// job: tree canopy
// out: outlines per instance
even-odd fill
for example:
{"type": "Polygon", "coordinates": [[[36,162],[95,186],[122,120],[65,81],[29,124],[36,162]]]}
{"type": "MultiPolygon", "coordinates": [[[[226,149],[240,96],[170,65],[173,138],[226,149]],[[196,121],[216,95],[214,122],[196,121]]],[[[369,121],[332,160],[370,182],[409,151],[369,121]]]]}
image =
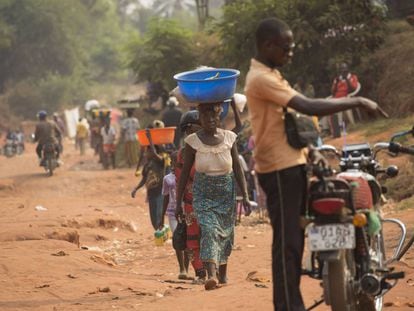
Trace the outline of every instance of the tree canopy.
{"type": "Polygon", "coordinates": [[[290,26],[294,34],[296,45],[294,60],[285,73],[290,80],[294,80],[299,76],[303,76],[316,84],[320,96],[321,95],[324,83],[328,83],[335,69],[335,65],[340,61],[346,61],[354,66],[359,64],[363,56],[379,47],[385,34],[385,16],[380,7],[372,5],[370,1],[350,0],[346,1],[326,0],[297,0],[291,1],[253,0],[239,0],[225,6],[223,19],[217,25],[217,30],[221,35],[221,47],[223,51],[224,61],[228,66],[239,68],[245,73],[248,67],[250,57],[254,56],[255,51],[254,34],[258,21],[267,17],[277,17],[286,21],[290,26]]]}
{"type": "Polygon", "coordinates": [[[153,19],[149,25],[148,31],[145,35],[142,40],[136,40],[130,43],[129,48],[129,52],[131,56],[129,65],[136,75],[137,81],[161,82],[164,87],[171,89],[174,85],[172,78],[175,73],[186,70],[195,66],[196,62],[195,51],[192,44],[192,35],[190,31],[183,28],[175,21],[163,19],[153,19]]]}
{"type": "Polygon", "coordinates": [[[88,99],[90,86],[114,81],[127,75],[126,69],[133,72],[137,82],[151,82],[162,83],[167,90],[175,86],[173,75],[178,72],[192,69],[199,65],[236,68],[241,70],[242,78],[247,71],[250,59],[255,53],[254,33],[258,22],[263,18],[275,16],[285,20],[293,30],[296,43],[295,55],[292,63],[283,72],[292,83],[301,75],[313,83],[319,96],[326,95],[337,62],[348,61],[354,69],[365,56],[377,49],[383,40],[385,32],[385,13],[379,1],[369,0],[191,0],[152,1],[153,6],[147,6],[137,0],[1,0],[0,5],[0,86],[1,104],[5,102],[16,112],[25,116],[33,116],[37,108],[48,108],[54,110],[68,103],[81,103],[88,99]],[[197,27],[197,10],[206,5],[203,12],[205,28],[197,27]],[[220,15],[216,12],[221,5],[220,15]]]}
{"type": "Polygon", "coordinates": [[[65,1],[43,0],[3,0],[0,4],[0,92],[9,94],[8,103],[14,111],[25,116],[33,116],[33,112],[40,108],[49,108],[53,110],[66,103],[86,100],[86,87],[96,82],[106,81],[118,75],[122,70],[121,64],[122,58],[121,49],[126,39],[121,27],[116,0],[77,0],[65,1]]]}

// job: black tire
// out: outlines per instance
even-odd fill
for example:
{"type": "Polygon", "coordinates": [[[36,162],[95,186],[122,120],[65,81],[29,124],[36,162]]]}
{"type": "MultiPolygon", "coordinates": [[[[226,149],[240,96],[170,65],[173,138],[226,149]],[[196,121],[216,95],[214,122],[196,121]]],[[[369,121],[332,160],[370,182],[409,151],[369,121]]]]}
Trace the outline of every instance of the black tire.
{"type": "Polygon", "coordinates": [[[352,311],[356,310],[356,299],[353,287],[353,280],[355,273],[355,264],[353,252],[352,250],[340,250],[340,259],[337,261],[329,262],[325,262],[327,274],[324,278],[324,288],[326,285],[327,292],[324,293],[329,295],[328,300],[333,311],[352,311]]]}
{"type": "Polygon", "coordinates": [[[53,160],[50,156],[47,160],[47,166],[48,176],[52,176],[53,174],[54,167],[53,166],[53,160]]]}
{"type": "Polygon", "coordinates": [[[14,156],[15,155],[14,151],[7,147],[5,147],[4,152],[5,156],[8,158],[10,158],[14,156]]]}
{"type": "MultiPolygon", "coordinates": [[[[374,238],[369,237],[370,247],[372,251],[371,264],[372,268],[385,268],[386,262],[387,261],[383,230],[381,229],[379,233],[373,237],[374,238]]],[[[360,299],[360,305],[365,303],[364,307],[367,311],[374,310],[382,310],[383,306],[383,296],[375,297],[366,295],[365,299],[360,299]]]]}

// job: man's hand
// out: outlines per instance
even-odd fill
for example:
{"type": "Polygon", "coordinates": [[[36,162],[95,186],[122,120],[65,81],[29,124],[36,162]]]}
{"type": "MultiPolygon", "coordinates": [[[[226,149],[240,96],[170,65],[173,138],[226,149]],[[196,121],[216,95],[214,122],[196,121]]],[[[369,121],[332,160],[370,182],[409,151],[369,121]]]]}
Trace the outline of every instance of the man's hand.
{"type": "Polygon", "coordinates": [[[361,97],[358,98],[361,104],[361,106],[365,109],[369,111],[377,111],[378,107],[378,104],[375,102],[367,98],[361,97]]]}
{"type": "Polygon", "coordinates": [[[323,168],[327,168],[329,167],[329,163],[327,160],[317,149],[309,147],[309,155],[308,153],[309,161],[312,163],[310,164],[322,166],[323,168]]]}
{"type": "Polygon", "coordinates": [[[389,115],[375,102],[369,99],[363,97],[359,97],[360,103],[361,101],[361,106],[365,109],[369,111],[378,111],[383,117],[388,118],[389,118],[389,115]]]}
{"type": "Polygon", "coordinates": [[[134,188],[131,193],[131,197],[134,198],[135,198],[137,190],[139,189],[135,188],[134,188]]]}

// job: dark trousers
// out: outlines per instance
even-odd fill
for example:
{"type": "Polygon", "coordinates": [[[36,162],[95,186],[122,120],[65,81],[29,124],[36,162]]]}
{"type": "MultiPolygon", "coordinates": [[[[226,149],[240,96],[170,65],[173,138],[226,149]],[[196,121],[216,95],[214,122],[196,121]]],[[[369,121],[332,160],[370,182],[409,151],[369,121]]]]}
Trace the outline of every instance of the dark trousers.
{"type": "Polygon", "coordinates": [[[272,259],[273,289],[274,308],[278,311],[304,311],[305,309],[300,291],[301,266],[304,244],[304,231],[301,227],[300,222],[300,216],[304,214],[306,205],[306,200],[307,178],[304,164],[286,169],[263,174],[258,174],[260,184],[267,196],[267,207],[273,230],[272,259]]]}
{"type": "MultiPolygon", "coordinates": [[[[42,158],[43,144],[38,143],[37,147],[36,148],[36,153],[39,159],[41,159],[42,158]]],[[[57,145],[55,145],[56,155],[57,158],[59,158],[60,153],[59,146],[57,145]]]]}
{"type": "Polygon", "coordinates": [[[151,222],[154,229],[154,230],[158,230],[160,226],[163,215],[162,216],[163,210],[163,196],[161,192],[163,190],[159,187],[155,187],[157,188],[147,190],[148,201],[149,205],[149,209],[151,222]]]}

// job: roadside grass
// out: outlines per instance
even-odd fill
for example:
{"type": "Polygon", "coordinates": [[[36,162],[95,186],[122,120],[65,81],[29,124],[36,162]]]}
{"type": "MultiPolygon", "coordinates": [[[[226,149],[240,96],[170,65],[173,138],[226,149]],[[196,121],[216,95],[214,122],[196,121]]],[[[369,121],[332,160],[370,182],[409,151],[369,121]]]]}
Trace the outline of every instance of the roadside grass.
{"type": "MultiPolygon", "coordinates": [[[[387,179],[384,184],[387,188],[387,192],[386,196],[393,199],[394,201],[398,203],[411,198],[414,194],[414,163],[408,159],[406,163],[400,165],[399,169],[399,173],[396,177],[387,179]]],[[[414,197],[413,200],[414,203],[414,197]]]]}
{"type": "MultiPolygon", "coordinates": [[[[384,153],[381,157],[385,162],[392,164],[393,159],[398,160],[399,173],[397,177],[385,179],[385,181],[381,182],[387,189],[386,197],[392,199],[396,204],[396,209],[399,210],[414,209],[414,156],[404,155],[398,155],[397,158],[392,158],[384,153]]],[[[354,133],[359,132],[361,136],[365,136],[368,141],[375,141],[378,136],[389,138],[395,133],[408,130],[412,128],[414,124],[414,115],[410,115],[403,118],[380,119],[373,121],[366,121],[363,123],[358,123],[349,129],[349,133],[354,133]]],[[[409,135],[395,140],[405,146],[410,146],[414,145],[414,137],[409,135]]]]}
{"type": "Polygon", "coordinates": [[[409,210],[414,209],[414,198],[413,196],[409,198],[408,198],[397,203],[396,202],[395,210],[401,211],[402,210],[409,210]]]}
{"type": "Polygon", "coordinates": [[[374,136],[380,134],[386,133],[390,132],[390,137],[394,133],[412,128],[414,124],[414,114],[404,118],[400,118],[380,119],[373,121],[365,121],[358,123],[354,125],[349,127],[349,132],[361,131],[364,136],[374,136]]]}

